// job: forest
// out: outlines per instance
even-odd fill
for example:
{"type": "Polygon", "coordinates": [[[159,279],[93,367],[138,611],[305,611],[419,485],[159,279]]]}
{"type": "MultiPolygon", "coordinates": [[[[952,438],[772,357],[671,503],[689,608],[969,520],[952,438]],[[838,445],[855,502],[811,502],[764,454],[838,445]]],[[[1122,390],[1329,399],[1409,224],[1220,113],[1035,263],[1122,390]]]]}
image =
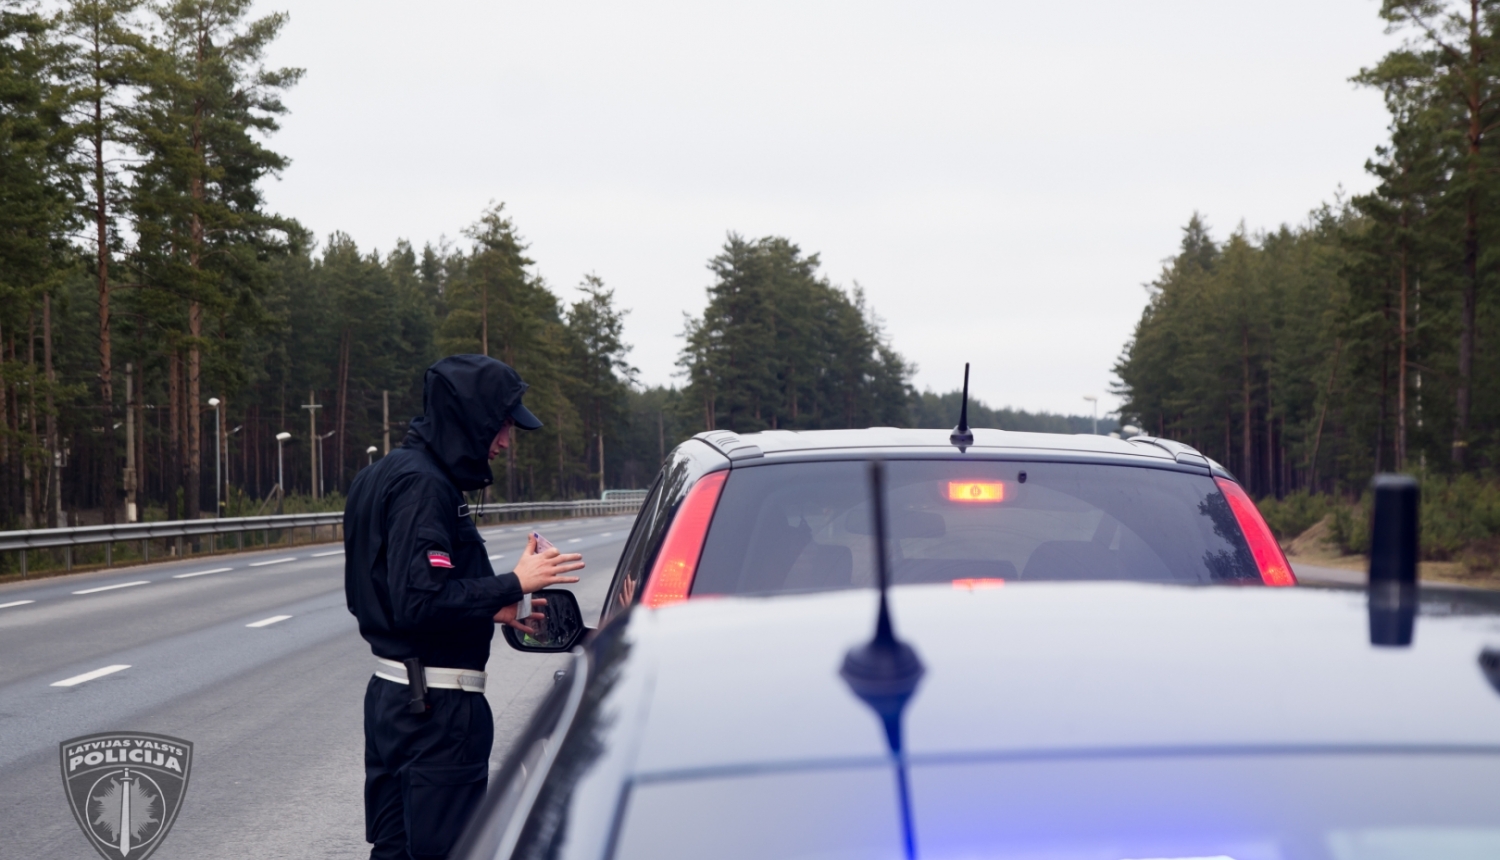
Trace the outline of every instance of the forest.
{"type": "MultiPolygon", "coordinates": [[[[1476,553],[1491,556],[1500,528],[1496,467],[1500,460],[1500,361],[1497,280],[1500,241],[1500,2],[1385,2],[1379,11],[1391,31],[1402,35],[1403,45],[1353,76],[1354,83],[1381,93],[1389,113],[1389,135],[1364,166],[1376,183],[1370,193],[1336,197],[1297,225],[1252,234],[1242,226],[1219,239],[1198,214],[1187,221],[1178,250],[1147,288],[1149,301],[1116,367],[1122,420],[1194,444],[1237,474],[1288,537],[1342,503],[1359,505],[1372,474],[1385,471],[1414,472],[1424,482],[1424,553],[1438,559],[1476,553]]],[[[1346,549],[1360,549],[1366,532],[1347,526],[1337,530],[1346,549]]],[[[1363,509],[1340,514],[1345,522],[1361,522],[1363,509]]]]}
{"type": "MultiPolygon", "coordinates": [[[[562,288],[541,277],[522,233],[500,202],[469,215],[458,239],[366,249],[341,232],[318,237],[289,214],[269,211],[262,193],[290,163],[273,145],[286,94],[303,72],[265,66],[265,52],[288,22],[284,15],[252,16],[250,0],[75,0],[51,5],[0,0],[0,529],[335,508],[358,470],[402,442],[407,420],[420,413],[423,369],[440,356],[463,352],[488,354],[515,366],[530,384],[526,402],[547,426],[519,436],[498,462],[489,501],[577,498],[651,483],[666,451],[702,429],[807,429],[875,425],[951,427],[957,420],[959,394],[916,393],[910,381],[914,367],[896,351],[858,286],[845,290],[820,274],[820,259],[785,238],[729,236],[707,264],[706,306],[684,317],[678,387],[642,387],[623,332],[627,314],[604,279],[593,274],[562,288]]],[[[973,405],[975,422],[1013,429],[1090,433],[1089,420],[973,405]]]]}

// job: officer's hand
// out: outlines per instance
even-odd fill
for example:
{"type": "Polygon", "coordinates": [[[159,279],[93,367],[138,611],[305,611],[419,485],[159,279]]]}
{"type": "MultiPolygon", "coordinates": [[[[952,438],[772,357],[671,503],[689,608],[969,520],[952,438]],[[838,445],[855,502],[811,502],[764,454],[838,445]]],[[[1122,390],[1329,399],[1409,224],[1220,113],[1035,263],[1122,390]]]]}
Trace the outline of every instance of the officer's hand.
{"type": "Polygon", "coordinates": [[[547,602],[545,598],[533,598],[532,603],[533,611],[527,619],[516,619],[519,603],[509,605],[497,612],[493,620],[497,623],[501,623],[528,634],[537,635],[540,622],[545,618],[545,614],[536,610],[537,607],[545,606],[547,602]]]}
{"type": "Polygon", "coordinates": [[[578,577],[564,575],[585,567],[581,554],[563,554],[554,547],[543,553],[537,553],[535,538],[528,537],[527,547],[514,571],[520,581],[522,592],[529,594],[550,586],[579,582],[578,577]]]}

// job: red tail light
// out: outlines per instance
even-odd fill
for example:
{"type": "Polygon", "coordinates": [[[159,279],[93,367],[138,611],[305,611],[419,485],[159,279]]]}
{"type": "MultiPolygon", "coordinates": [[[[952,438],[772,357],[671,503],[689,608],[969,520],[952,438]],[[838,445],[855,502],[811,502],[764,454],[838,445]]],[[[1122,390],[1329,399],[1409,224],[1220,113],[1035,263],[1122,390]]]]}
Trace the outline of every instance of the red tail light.
{"type": "Polygon", "coordinates": [[[720,470],[704,476],[691,488],[670,526],[649,576],[641,598],[644,604],[653,608],[685,601],[691,588],[712,516],[728,473],[720,470]]]}
{"type": "Polygon", "coordinates": [[[1297,581],[1290,565],[1270,529],[1250,498],[1239,484],[1224,478],[1215,478],[1216,482],[1226,498],[1247,541],[1265,585],[1272,586],[1294,586],[1297,581]]]}

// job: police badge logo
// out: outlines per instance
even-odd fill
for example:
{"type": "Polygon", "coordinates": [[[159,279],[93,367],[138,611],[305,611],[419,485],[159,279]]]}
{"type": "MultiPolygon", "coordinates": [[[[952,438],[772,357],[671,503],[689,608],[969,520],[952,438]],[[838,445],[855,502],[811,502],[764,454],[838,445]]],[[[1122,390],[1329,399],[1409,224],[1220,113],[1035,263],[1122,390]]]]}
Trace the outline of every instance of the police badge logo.
{"type": "Polygon", "coordinates": [[[60,744],[62,778],[73,814],[93,847],[107,860],[145,860],[160,846],[174,822],[185,794],[191,765],[193,745],[181,739],[140,732],[109,732],[71,739],[60,744]]]}

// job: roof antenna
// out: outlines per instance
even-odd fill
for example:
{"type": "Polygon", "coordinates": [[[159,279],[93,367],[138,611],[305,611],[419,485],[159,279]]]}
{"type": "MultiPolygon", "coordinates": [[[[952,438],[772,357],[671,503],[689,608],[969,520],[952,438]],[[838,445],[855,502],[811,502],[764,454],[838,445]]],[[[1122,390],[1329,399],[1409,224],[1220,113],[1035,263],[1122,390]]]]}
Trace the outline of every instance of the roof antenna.
{"type": "Polygon", "coordinates": [[[969,365],[966,361],[965,365],[961,412],[959,422],[950,435],[950,443],[958,447],[962,453],[966,447],[974,445],[974,436],[968,425],[967,409],[968,405],[969,373],[969,365]]]}
{"type": "Polygon", "coordinates": [[[1369,634],[1372,646],[1407,647],[1412,643],[1418,599],[1417,561],[1418,557],[1420,490],[1417,480],[1409,475],[1379,473],[1372,481],[1374,496],[1371,526],[1371,542],[1368,585],[1369,634]]]}
{"type": "Polygon", "coordinates": [[[901,716],[904,708],[914,693],[924,673],[923,665],[912,647],[896,638],[888,610],[889,572],[883,462],[876,460],[869,463],[869,473],[879,604],[875,634],[869,642],[852,648],[846,653],[840,674],[853,692],[881,717],[889,748],[896,761],[899,799],[901,806],[905,854],[908,860],[915,859],[915,843],[910,808],[906,764],[902,750],[901,716]]]}

